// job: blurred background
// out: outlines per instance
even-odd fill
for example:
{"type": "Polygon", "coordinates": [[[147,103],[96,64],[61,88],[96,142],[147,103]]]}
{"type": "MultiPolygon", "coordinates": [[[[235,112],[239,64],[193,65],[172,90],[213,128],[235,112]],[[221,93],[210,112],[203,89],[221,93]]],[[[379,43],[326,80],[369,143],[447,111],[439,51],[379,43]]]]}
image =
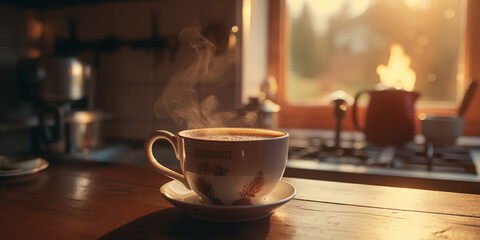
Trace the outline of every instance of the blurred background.
{"type": "MultiPolygon", "coordinates": [[[[362,91],[390,88],[420,93],[420,97],[412,102],[410,117],[415,127],[414,149],[409,154],[424,156],[425,141],[422,137],[421,120],[431,115],[456,116],[471,80],[480,77],[479,25],[480,19],[475,13],[480,9],[479,2],[463,0],[314,1],[274,0],[270,1],[250,0],[120,0],[57,1],[1,0],[0,5],[0,155],[29,155],[62,156],[111,161],[145,163],[142,149],[144,140],[153,130],[162,129],[174,132],[188,128],[222,126],[236,126],[284,128],[290,131],[293,138],[292,149],[311,155],[312,149],[342,157],[345,152],[361,150],[355,161],[345,161],[354,166],[376,166],[382,168],[405,168],[406,160],[396,165],[391,162],[399,158],[391,148],[370,149],[362,132],[353,125],[352,110],[355,95],[362,91]],[[391,158],[377,162],[386,155],[391,158]]],[[[470,149],[480,145],[480,94],[474,93],[463,116],[465,120],[461,130],[463,138],[454,148],[462,147],[460,154],[467,164],[453,163],[455,169],[445,170],[477,176],[470,149]]],[[[358,104],[359,124],[364,125],[369,98],[360,98],[358,104]]],[[[173,165],[177,163],[170,148],[157,148],[173,165]]],[[[436,167],[422,162],[420,169],[430,171],[436,167]]],[[[324,163],[325,157],[314,153],[313,160],[324,163]]]]}

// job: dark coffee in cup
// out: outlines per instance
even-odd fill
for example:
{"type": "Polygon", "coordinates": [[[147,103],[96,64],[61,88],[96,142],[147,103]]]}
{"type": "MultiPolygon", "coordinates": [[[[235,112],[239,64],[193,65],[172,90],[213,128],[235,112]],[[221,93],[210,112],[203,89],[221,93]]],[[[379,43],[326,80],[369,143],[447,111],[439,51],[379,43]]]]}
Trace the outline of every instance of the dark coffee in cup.
{"type": "Polygon", "coordinates": [[[204,131],[194,130],[186,132],[181,136],[193,138],[201,140],[224,141],[256,141],[274,138],[278,137],[282,137],[283,135],[276,132],[265,129],[265,132],[240,131],[237,129],[219,128],[221,129],[212,129],[208,131],[204,131]]]}

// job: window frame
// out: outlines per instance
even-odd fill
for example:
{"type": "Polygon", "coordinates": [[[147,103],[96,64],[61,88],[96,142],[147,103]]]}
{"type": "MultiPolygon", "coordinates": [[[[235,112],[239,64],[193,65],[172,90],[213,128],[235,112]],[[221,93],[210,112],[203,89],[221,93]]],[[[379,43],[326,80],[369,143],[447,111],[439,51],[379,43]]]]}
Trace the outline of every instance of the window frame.
{"type": "MultiPolygon", "coordinates": [[[[286,19],[283,17],[286,10],[286,5],[285,0],[269,0],[269,14],[268,19],[269,23],[268,38],[268,74],[276,78],[278,82],[278,94],[276,100],[281,107],[279,115],[279,126],[283,128],[335,129],[335,123],[333,105],[317,106],[305,106],[288,104],[285,99],[285,74],[286,60],[288,56],[288,52],[285,48],[287,39],[284,38],[286,30],[285,25],[286,19]]],[[[466,79],[475,79],[480,80],[480,31],[474,31],[475,26],[480,26],[480,16],[474,12],[480,12],[480,1],[473,1],[469,0],[467,4],[467,18],[465,52],[465,75],[466,79]]],[[[464,135],[476,136],[480,136],[480,102],[480,89],[477,90],[469,108],[465,115],[465,122],[464,135]]],[[[429,115],[457,115],[457,108],[445,108],[419,107],[417,104],[416,109],[417,114],[422,113],[429,115]]],[[[343,120],[342,125],[342,129],[350,131],[356,131],[352,121],[351,108],[349,107],[343,120]]],[[[366,111],[366,107],[359,107],[358,112],[359,119],[364,119],[366,111]]],[[[416,119],[416,132],[420,133],[420,120],[416,119]]],[[[469,82],[465,81],[465,90],[469,82]]]]}

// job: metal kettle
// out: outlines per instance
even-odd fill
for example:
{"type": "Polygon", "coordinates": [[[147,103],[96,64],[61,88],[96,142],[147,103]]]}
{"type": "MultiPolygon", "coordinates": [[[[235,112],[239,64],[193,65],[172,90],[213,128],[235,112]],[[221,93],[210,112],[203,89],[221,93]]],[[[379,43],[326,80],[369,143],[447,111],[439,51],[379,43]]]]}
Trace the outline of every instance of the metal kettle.
{"type": "Polygon", "coordinates": [[[29,98],[35,100],[39,100],[43,102],[56,102],[54,103],[77,101],[88,97],[93,74],[91,65],[80,59],[75,57],[47,56],[35,59],[24,59],[19,62],[19,76],[28,91],[29,98]]]}

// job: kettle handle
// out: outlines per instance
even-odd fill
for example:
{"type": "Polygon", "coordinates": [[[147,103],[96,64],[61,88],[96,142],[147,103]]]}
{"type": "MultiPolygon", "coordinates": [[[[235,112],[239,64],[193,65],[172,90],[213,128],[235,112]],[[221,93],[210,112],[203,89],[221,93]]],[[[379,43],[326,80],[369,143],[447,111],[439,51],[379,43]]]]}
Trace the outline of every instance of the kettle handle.
{"type": "Polygon", "coordinates": [[[63,122],[61,118],[62,118],[60,111],[58,108],[50,105],[47,105],[40,110],[38,114],[41,131],[42,135],[46,142],[47,143],[51,143],[60,141],[63,122]],[[47,122],[45,118],[49,113],[53,116],[54,124],[52,127],[49,127],[47,122]]]}
{"type": "Polygon", "coordinates": [[[369,93],[369,91],[365,90],[364,91],[360,91],[355,97],[354,102],[352,106],[352,113],[353,123],[356,129],[360,130],[360,131],[364,132],[366,130],[362,127],[361,127],[358,121],[357,112],[357,103],[360,96],[366,93],[369,93]]]}

